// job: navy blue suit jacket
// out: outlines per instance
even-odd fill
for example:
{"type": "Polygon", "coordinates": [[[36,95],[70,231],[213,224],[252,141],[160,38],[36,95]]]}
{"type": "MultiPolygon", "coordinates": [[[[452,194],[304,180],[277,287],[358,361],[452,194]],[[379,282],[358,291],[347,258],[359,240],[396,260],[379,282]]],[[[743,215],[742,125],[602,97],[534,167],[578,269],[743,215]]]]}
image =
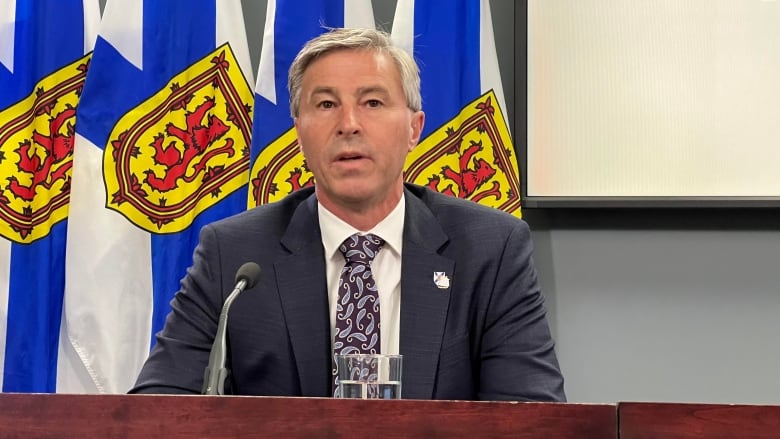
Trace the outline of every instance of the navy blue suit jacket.
{"type": "MultiPolygon", "coordinates": [[[[403,356],[403,398],[417,399],[565,401],[562,376],[559,369],[533,262],[530,232],[526,223],[505,213],[467,201],[445,196],[423,187],[407,184],[401,283],[400,352],[403,356]],[[433,282],[434,272],[445,272],[451,281],[448,289],[439,289],[433,282]]],[[[331,342],[324,255],[313,189],[296,191],[277,203],[261,206],[202,228],[193,263],[172,303],[172,309],[132,393],[199,393],[222,304],[233,287],[236,270],[247,261],[257,262],[264,270],[257,285],[241,294],[232,305],[228,322],[230,386],[235,394],[321,397],[331,395],[331,342]]]]}

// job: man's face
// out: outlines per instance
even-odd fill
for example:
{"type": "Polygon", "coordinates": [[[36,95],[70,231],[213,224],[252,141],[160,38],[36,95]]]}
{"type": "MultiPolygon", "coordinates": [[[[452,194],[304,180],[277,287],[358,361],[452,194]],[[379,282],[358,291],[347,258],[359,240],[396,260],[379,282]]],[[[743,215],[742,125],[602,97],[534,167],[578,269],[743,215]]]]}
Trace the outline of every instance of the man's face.
{"type": "Polygon", "coordinates": [[[364,50],[346,50],[330,52],[312,62],[303,74],[299,111],[295,124],[301,148],[309,168],[315,176],[318,200],[334,212],[341,209],[359,212],[379,206],[394,206],[400,198],[403,188],[402,171],[407,154],[418,142],[424,120],[423,112],[414,112],[408,108],[397,67],[388,55],[364,50]]]}

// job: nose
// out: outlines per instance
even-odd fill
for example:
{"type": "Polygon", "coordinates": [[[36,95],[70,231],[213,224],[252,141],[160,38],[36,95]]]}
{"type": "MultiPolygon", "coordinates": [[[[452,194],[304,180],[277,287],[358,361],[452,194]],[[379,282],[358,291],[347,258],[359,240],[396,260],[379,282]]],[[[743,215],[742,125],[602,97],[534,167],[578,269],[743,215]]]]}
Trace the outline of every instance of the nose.
{"type": "Polygon", "coordinates": [[[357,114],[357,110],[356,106],[346,105],[341,106],[341,116],[338,128],[338,135],[343,136],[350,136],[360,134],[361,129],[357,114]]]}

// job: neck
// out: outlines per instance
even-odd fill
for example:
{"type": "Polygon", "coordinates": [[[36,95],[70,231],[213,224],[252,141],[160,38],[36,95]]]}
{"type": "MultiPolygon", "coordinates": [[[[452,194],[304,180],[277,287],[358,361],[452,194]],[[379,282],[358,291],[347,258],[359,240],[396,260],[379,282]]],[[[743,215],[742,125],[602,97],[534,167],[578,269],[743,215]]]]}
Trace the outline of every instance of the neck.
{"type": "Polygon", "coordinates": [[[399,203],[403,190],[403,186],[396,192],[389,194],[382,200],[378,202],[369,202],[365,201],[352,203],[347,201],[336,202],[323,196],[317,190],[318,201],[329,211],[343,221],[362,232],[369,231],[388,216],[399,203]]]}

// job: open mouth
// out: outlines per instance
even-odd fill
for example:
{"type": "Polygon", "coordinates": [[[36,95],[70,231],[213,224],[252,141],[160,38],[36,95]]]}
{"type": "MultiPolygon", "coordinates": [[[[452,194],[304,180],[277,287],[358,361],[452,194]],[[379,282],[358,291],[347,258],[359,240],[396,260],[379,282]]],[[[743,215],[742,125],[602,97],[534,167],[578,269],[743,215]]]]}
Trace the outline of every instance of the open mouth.
{"type": "Polygon", "coordinates": [[[359,160],[365,158],[365,157],[359,154],[344,154],[337,157],[337,161],[352,161],[359,160]]]}

